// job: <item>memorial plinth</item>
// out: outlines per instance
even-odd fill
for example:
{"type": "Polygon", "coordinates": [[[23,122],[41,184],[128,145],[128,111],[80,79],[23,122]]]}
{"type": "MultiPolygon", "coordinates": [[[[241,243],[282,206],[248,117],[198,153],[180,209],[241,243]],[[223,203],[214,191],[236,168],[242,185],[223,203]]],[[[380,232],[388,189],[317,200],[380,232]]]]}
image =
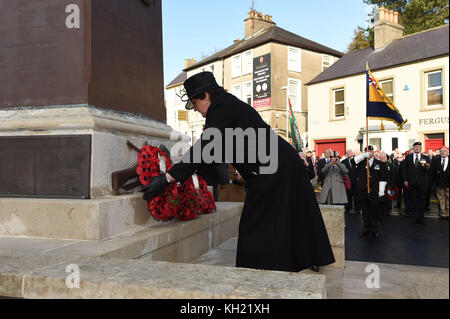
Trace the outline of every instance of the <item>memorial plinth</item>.
{"type": "Polygon", "coordinates": [[[117,0],[24,0],[20,1],[0,1],[0,108],[24,106],[38,107],[86,104],[121,111],[140,113],[160,122],[165,122],[163,83],[162,21],[160,0],[153,1],[131,0],[127,1],[117,0]],[[75,24],[79,18],[79,29],[75,24]]]}
{"type": "Polygon", "coordinates": [[[127,147],[127,140],[140,148],[146,143],[156,146],[165,145],[169,150],[176,141],[170,141],[171,128],[165,124],[165,112],[163,90],[163,70],[161,1],[124,0],[22,0],[18,1],[0,1],[0,235],[79,239],[99,241],[133,229],[148,222],[150,217],[138,188],[128,191],[123,197],[114,197],[111,178],[113,172],[132,167],[137,161],[137,153],[127,147]]]}

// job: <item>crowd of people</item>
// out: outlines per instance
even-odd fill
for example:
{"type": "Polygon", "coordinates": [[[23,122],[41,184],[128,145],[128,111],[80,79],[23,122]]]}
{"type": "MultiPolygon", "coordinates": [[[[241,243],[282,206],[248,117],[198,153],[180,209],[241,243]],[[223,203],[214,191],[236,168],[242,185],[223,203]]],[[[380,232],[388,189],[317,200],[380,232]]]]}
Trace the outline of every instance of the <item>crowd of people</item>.
{"type": "Polygon", "coordinates": [[[363,228],[360,235],[365,236],[373,233],[374,238],[379,238],[378,224],[382,221],[384,215],[389,215],[394,207],[398,209],[403,216],[414,219],[415,223],[425,225],[424,214],[430,211],[430,199],[435,196],[438,200],[439,220],[449,220],[449,173],[448,160],[449,150],[447,146],[434,151],[422,152],[422,143],[416,142],[411,149],[405,152],[401,152],[397,149],[390,154],[376,150],[371,146],[365,149],[363,153],[359,151],[347,150],[345,155],[341,156],[339,152],[328,149],[318,156],[312,151],[299,154],[308,168],[309,178],[315,182],[320,192],[319,203],[330,205],[345,205],[345,212],[363,213],[363,228]],[[366,169],[369,162],[369,170],[366,169]]]}

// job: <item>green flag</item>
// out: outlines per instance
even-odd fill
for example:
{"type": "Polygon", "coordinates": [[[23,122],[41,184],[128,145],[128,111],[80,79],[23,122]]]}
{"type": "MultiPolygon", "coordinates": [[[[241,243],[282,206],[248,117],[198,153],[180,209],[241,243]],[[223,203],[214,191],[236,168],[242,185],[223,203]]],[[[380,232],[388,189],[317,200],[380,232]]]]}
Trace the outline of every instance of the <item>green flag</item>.
{"type": "Polygon", "coordinates": [[[290,99],[288,99],[289,105],[289,120],[291,131],[291,135],[292,141],[291,143],[293,146],[297,151],[298,152],[302,152],[303,150],[303,144],[298,127],[296,121],[296,120],[293,114],[292,107],[290,99]]]}

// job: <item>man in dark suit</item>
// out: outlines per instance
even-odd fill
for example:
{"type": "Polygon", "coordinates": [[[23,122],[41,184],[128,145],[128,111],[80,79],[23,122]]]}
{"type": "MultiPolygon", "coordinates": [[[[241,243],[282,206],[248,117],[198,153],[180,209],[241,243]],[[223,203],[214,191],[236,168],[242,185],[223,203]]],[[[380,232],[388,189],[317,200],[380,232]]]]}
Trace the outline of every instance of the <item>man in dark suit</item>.
{"type": "Polygon", "coordinates": [[[358,176],[357,187],[359,202],[359,206],[363,212],[363,228],[359,235],[361,237],[368,236],[371,232],[374,238],[379,239],[378,220],[379,202],[380,198],[384,196],[387,183],[387,173],[386,166],[380,161],[374,158],[374,148],[369,146],[364,154],[356,156],[351,160],[352,165],[356,165],[358,170],[358,176]],[[367,170],[367,161],[369,165],[369,179],[370,193],[368,189],[367,170]]]}
{"type": "Polygon", "coordinates": [[[432,168],[433,182],[436,187],[436,194],[440,204],[441,210],[440,220],[449,220],[449,156],[449,150],[447,147],[443,147],[440,151],[440,155],[433,157],[432,164],[432,168]]]}
{"type": "Polygon", "coordinates": [[[347,191],[348,204],[346,204],[345,208],[345,212],[347,213],[353,208],[354,208],[355,213],[359,213],[360,209],[357,194],[357,185],[358,173],[357,166],[352,164],[350,160],[354,158],[354,152],[351,150],[347,150],[346,155],[347,158],[341,162],[345,165],[345,166],[349,172],[348,175],[350,179],[352,184],[352,188],[347,191]]]}
{"type": "Polygon", "coordinates": [[[323,185],[323,182],[325,178],[325,176],[323,176],[321,172],[322,170],[325,166],[326,165],[331,162],[331,158],[330,158],[332,150],[328,149],[324,151],[324,158],[319,160],[317,164],[317,178],[318,176],[317,184],[321,186],[323,185]]]}
{"type": "MultiPolygon", "coordinates": [[[[393,187],[393,166],[388,160],[387,155],[385,152],[381,152],[380,155],[380,161],[384,164],[387,171],[387,187],[393,187]]],[[[385,196],[383,196],[380,200],[380,218],[381,222],[383,219],[382,215],[390,215],[392,208],[392,202],[385,196]]]]}
{"type": "Polygon", "coordinates": [[[397,187],[399,191],[395,208],[397,208],[401,209],[402,203],[403,194],[402,190],[403,184],[402,179],[401,168],[401,164],[403,161],[403,157],[402,153],[396,153],[392,165],[392,187],[397,187]]]}
{"type": "Polygon", "coordinates": [[[403,173],[405,180],[404,185],[409,189],[411,196],[415,213],[415,223],[425,225],[424,219],[426,200],[429,186],[431,169],[431,164],[429,158],[421,153],[422,149],[422,145],[419,141],[413,144],[414,152],[406,155],[403,173]]]}

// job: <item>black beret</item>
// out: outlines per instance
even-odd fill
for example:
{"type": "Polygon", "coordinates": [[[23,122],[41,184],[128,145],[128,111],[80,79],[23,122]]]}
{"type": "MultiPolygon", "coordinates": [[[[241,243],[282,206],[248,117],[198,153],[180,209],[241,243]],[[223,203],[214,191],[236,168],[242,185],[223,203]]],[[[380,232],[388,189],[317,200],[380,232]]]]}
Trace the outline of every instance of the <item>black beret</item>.
{"type": "Polygon", "coordinates": [[[422,143],[421,142],[417,142],[412,145],[414,146],[422,146],[422,143]]]}

